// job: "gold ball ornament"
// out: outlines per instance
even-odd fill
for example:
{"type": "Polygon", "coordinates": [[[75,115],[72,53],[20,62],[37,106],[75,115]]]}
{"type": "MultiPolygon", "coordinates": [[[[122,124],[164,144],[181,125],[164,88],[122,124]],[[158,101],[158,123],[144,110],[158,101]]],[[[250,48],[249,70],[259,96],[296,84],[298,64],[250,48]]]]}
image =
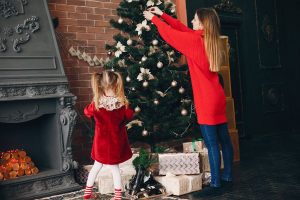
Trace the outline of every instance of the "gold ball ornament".
{"type": "Polygon", "coordinates": [[[141,61],[145,62],[147,59],[146,55],[145,57],[144,55],[141,60],[141,61]]]}
{"type": "Polygon", "coordinates": [[[126,78],[127,83],[128,82],[132,81],[131,80],[131,79],[128,75],[126,78]]]}
{"type": "Polygon", "coordinates": [[[189,112],[185,109],[182,109],[181,111],[181,115],[186,116],[188,113],[189,112]]]}
{"type": "Polygon", "coordinates": [[[114,53],[110,50],[108,50],[107,54],[108,56],[112,56],[113,54],[114,53]]]}
{"type": "Polygon", "coordinates": [[[148,81],[144,81],[143,83],[143,87],[145,87],[145,88],[149,86],[149,82],[148,81]]]}
{"type": "Polygon", "coordinates": [[[134,109],[136,113],[138,113],[142,110],[141,109],[138,105],[137,107],[134,108],[136,109],[134,109]]]}
{"type": "Polygon", "coordinates": [[[163,64],[160,60],[157,64],[158,69],[159,68],[162,68],[163,66],[163,64]]]}
{"type": "Polygon", "coordinates": [[[177,81],[173,80],[171,83],[171,85],[172,87],[176,87],[177,85],[177,81]]]}
{"type": "Polygon", "coordinates": [[[157,41],[156,39],[152,41],[152,43],[155,47],[158,43],[158,39],[157,41]]]}
{"type": "Polygon", "coordinates": [[[178,91],[179,91],[180,94],[183,94],[185,91],[186,90],[182,87],[180,87],[178,91]]]}
{"type": "Polygon", "coordinates": [[[127,45],[132,45],[132,42],[134,42],[130,39],[127,40],[127,45]]]}
{"type": "Polygon", "coordinates": [[[142,136],[148,136],[148,131],[144,129],[142,132],[142,136]]]}
{"type": "Polygon", "coordinates": [[[123,23],[123,19],[121,18],[119,18],[118,21],[119,24],[122,24],[123,23]]]}

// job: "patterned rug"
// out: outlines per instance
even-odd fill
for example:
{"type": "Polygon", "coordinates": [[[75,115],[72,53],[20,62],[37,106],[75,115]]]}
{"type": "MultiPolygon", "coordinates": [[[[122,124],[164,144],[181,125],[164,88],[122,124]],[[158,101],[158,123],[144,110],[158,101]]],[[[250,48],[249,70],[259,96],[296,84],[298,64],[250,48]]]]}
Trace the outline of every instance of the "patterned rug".
{"type": "MultiPolygon", "coordinates": [[[[83,189],[78,191],[63,194],[37,199],[38,200],[81,200],[83,199],[83,195],[84,191],[83,189]]],[[[100,194],[97,192],[97,188],[93,188],[93,193],[98,195],[96,196],[99,196],[94,200],[110,200],[112,197],[113,199],[113,194],[100,194]]],[[[156,196],[155,200],[186,200],[188,199],[183,199],[176,197],[172,197],[169,196],[165,197],[161,197],[157,198],[156,196]]],[[[127,198],[123,195],[122,199],[127,200],[131,199],[129,198],[127,198]]],[[[147,199],[152,199],[154,200],[154,198],[149,198],[147,199]]]]}

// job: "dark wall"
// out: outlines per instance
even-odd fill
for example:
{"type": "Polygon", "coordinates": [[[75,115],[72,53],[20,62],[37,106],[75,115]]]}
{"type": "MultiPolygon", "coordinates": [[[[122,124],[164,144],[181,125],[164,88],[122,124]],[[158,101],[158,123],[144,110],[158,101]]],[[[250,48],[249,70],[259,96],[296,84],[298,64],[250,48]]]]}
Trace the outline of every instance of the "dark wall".
{"type": "MultiPolygon", "coordinates": [[[[235,100],[236,114],[236,118],[241,136],[254,136],[257,134],[267,134],[295,130],[299,130],[297,124],[299,117],[297,117],[300,110],[298,101],[300,94],[296,88],[299,83],[299,67],[300,46],[296,36],[300,36],[299,12],[300,8],[296,1],[288,0],[283,2],[278,0],[256,0],[250,1],[236,0],[232,2],[234,6],[228,7],[224,6],[218,12],[220,16],[222,24],[222,34],[228,35],[231,48],[230,59],[233,96],[235,100]],[[237,11],[236,6],[242,10],[242,14],[237,14],[237,12],[227,12],[231,10],[237,11]]],[[[222,2],[217,0],[211,1],[206,0],[198,1],[187,1],[188,24],[192,19],[196,9],[200,7],[211,7],[222,2]]]]}

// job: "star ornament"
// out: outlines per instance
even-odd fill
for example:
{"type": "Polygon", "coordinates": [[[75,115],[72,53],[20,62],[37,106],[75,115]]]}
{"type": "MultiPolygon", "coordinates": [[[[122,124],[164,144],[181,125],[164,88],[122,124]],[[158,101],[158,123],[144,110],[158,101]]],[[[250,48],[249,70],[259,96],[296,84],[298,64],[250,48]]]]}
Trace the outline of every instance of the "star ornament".
{"type": "Polygon", "coordinates": [[[115,56],[118,57],[124,52],[126,52],[125,47],[120,41],[119,41],[116,46],[117,50],[115,53],[115,56]]]}
{"type": "Polygon", "coordinates": [[[149,69],[144,68],[140,68],[141,73],[139,74],[137,78],[139,81],[148,80],[153,80],[154,78],[154,77],[151,73],[149,69]]]}
{"type": "Polygon", "coordinates": [[[148,30],[150,30],[150,26],[148,25],[147,24],[147,20],[145,20],[141,23],[137,24],[137,26],[135,30],[139,33],[137,34],[140,35],[142,34],[142,30],[150,31],[148,30]]]}

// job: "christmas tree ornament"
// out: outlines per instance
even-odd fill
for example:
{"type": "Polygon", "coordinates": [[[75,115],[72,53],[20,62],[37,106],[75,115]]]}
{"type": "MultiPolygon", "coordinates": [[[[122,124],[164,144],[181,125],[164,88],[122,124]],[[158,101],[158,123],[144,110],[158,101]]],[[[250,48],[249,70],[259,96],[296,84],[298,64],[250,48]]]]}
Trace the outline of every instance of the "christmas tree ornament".
{"type": "Polygon", "coordinates": [[[126,52],[125,47],[120,41],[119,41],[116,46],[117,50],[115,53],[115,56],[118,57],[124,52],[126,52]]]}
{"type": "Polygon", "coordinates": [[[181,111],[181,115],[186,116],[188,113],[189,112],[185,109],[182,109],[181,111]]]}
{"type": "Polygon", "coordinates": [[[176,87],[177,85],[177,81],[173,80],[171,83],[171,85],[172,87],[176,87]]]}
{"type": "Polygon", "coordinates": [[[148,81],[144,81],[143,83],[143,87],[145,87],[145,88],[149,86],[149,82],[148,81]]]}
{"type": "Polygon", "coordinates": [[[154,78],[154,77],[151,73],[149,69],[144,68],[140,68],[141,73],[139,74],[137,78],[139,81],[146,80],[153,80],[154,78]]]}
{"type": "Polygon", "coordinates": [[[159,102],[157,99],[153,99],[155,100],[153,101],[156,106],[157,104],[158,106],[159,102]]]}
{"type": "Polygon", "coordinates": [[[137,108],[136,106],[134,110],[137,114],[138,113],[142,110],[141,109],[138,105],[137,108]]]}
{"type": "Polygon", "coordinates": [[[110,50],[109,49],[107,53],[108,57],[111,57],[113,54],[114,53],[110,50]]]}
{"type": "Polygon", "coordinates": [[[152,41],[152,43],[155,47],[158,43],[158,39],[157,41],[156,39],[152,41]]]}
{"type": "Polygon", "coordinates": [[[147,59],[146,55],[145,57],[144,55],[141,60],[143,62],[145,62],[147,59]]]}
{"type": "Polygon", "coordinates": [[[150,27],[151,26],[147,25],[147,20],[146,19],[141,23],[137,24],[136,29],[135,29],[138,33],[138,35],[141,35],[142,34],[142,30],[143,30],[149,31],[150,29],[150,27]]]}
{"type": "Polygon", "coordinates": [[[180,94],[183,94],[185,91],[186,90],[182,87],[180,87],[178,91],[179,91],[180,94]]]}
{"type": "Polygon", "coordinates": [[[123,23],[123,19],[121,18],[119,18],[118,21],[119,24],[122,24],[123,23]]]}
{"type": "Polygon", "coordinates": [[[157,64],[158,69],[159,68],[162,68],[163,66],[163,64],[160,60],[157,64]]]}
{"type": "Polygon", "coordinates": [[[148,131],[144,129],[142,132],[142,136],[148,136],[148,131]]]}
{"type": "Polygon", "coordinates": [[[131,80],[131,79],[128,75],[126,78],[126,82],[130,82],[131,80]]]}
{"type": "Polygon", "coordinates": [[[132,87],[131,90],[134,91],[136,90],[135,87],[132,87]]]}
{"type": "Polygon", "coordinates": [[[127,45],[130,45],[128,46],[132,45],[132,42],[134,42],[130,39],[127,40],[127,45]]]}

